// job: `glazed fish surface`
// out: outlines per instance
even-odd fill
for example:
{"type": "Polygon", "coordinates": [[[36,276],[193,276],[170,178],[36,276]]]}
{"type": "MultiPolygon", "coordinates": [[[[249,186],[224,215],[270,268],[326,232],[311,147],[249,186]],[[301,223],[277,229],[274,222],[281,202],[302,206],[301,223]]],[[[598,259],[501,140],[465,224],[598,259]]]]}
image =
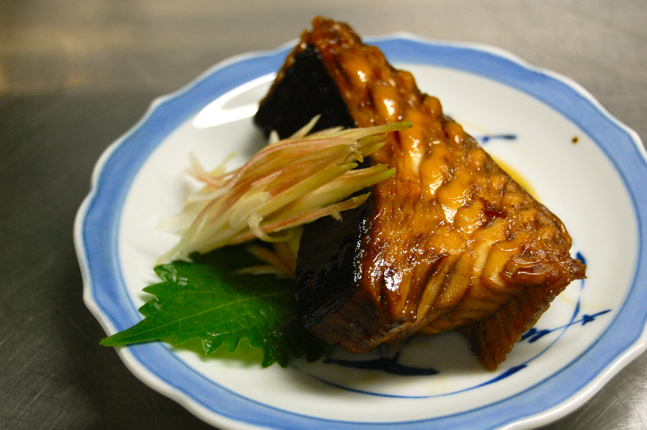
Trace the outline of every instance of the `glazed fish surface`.
{"type": "Polygon", "coordinates": [[[307,226],[301,239],[297,263],[297,311],[306,328],[332,344],[352,352],[366,352],[385,342],[395,342],[414,334],[430,335],[457,328],[466,335],[484,368],[494,371],[525,332],[530,329],[556,296],[573,280],[585,277],[585,265],[570,256],[571,239],[562,222],[505,173],[460,125],[444,115],[439,99],[420,92],[411,73],[393,68],[378,48],[364,44],[348,25],[316,17],[311,32],[305,32],[285,62],[254,120],[264,131],[277,130],[283,138],[291,134],[316,115],[322,114],[317,127],[364,127],[399,121],[410,121],[414,126],[388,135],[387,144],[366,161],[398,168],[394,176],[371,187],[371,197],[359,208],[343,213],[343,223],[327,217],[307,226]]]}

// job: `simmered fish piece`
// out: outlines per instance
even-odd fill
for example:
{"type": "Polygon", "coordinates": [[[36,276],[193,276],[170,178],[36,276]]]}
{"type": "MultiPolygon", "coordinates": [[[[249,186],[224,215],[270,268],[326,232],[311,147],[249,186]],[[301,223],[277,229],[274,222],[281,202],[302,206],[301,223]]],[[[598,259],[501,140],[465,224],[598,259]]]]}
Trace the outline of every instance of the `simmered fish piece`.
{"type": "Polygon", "coordinates": [[[363,127],[404,120],[412,121],[413,128],[388,135],[386,145],[370,157],[373,162],[397,167],[396,175],[371,187],[371,198],[360,208],[343,214],[343,223],[327,218],[307,226],[301,240],[297,266],[297,310],[307,328],[333,344],[353,352],[365,352],[384,342],[393,342],[416,333],[433,334],[460,327],[465,332],[486,369],[495,369],[523,333],[534,324],[553,298],[573,280],[584,277],[585,267],[570,255],[571,239],[561,221],[506,174],[461,126],[443,114],[440,100],[420,92],[411,73],[392,68],[378,48],[365,45],[347,25],[316,17],[312,31],[304,33],[279,74],[267,98],[262,103],[255,121],[266,129],[278,128],[283,136],[301,127],[276,120],[313,107],[283,100],[296,87],[304,104],[321,92],[341,96],[345,109],[321,110],[327,126],[350,116],[355,125],[363,127]],[[305,85],[295,70],[303,67],[305,59],[321,63],[330,80],[325,89],[305,85]]]}

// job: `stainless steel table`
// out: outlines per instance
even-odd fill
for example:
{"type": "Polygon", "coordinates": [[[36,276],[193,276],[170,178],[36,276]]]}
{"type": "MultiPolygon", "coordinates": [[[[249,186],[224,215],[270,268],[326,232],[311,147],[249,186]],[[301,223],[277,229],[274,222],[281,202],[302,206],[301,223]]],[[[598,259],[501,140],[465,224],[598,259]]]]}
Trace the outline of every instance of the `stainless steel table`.
{"type": "MultiPolygon", "coordinates": [[[[82,302],[82,283],[72,243],[72,225],[75,212],[88,191],[92,167],[103,150],[141,117],[152,98],[179,88],[213,64],[235,54],[274,48],[297,36],[317,13],[351,23],[361,35],[375,35],[404,30],[431,38],[492,44],[509,51],[535,65],[559,72],[582,84],[617,118],[647,138],[647,1],[494,0],[330,0],[326,2],[243,0],[234,1],[168,0],[109,1],[105,0],[0,1],[0,429],[132,429],[211,428],[173,402],[141,383],[126,369],[113,350],[97,345],[104,332],[82,302]]],[[[545,429],[643,429],[647,427],[647,358],[645,354],[623,370],[583,407],[545,429]]]]}

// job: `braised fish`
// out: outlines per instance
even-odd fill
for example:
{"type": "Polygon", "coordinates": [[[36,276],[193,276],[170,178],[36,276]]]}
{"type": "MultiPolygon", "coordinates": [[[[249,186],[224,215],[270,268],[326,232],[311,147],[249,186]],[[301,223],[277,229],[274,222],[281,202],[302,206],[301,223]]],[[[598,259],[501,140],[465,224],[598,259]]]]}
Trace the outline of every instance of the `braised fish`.
{"type": "Polygon", "coordinates": [[[393,68],[378,48],[364,44],[348,25],[315,17],[312,31],[305,32],[281,69],[267,97],[262,102],[254,121],[267,132],[276,129],[283,138],[291,134],[316,115],[322,114],[318,127],[364,127],[404,120],[412,121],[414,127],[388,135],[387,144],[367,161],[397,167],[396,175],[371,187],[371,196],[361,207],[343,214],[343,223],[328,217],[307,226],[301,239],[297,263],[297,311],[307,328],[332,344],[352,352],[366,352],[385,342],[395,342],[414,334],[434,334],[457,328],[467,336],[484,367],[493,371],[511,350],[514,343],[534,324],[556,296],[573,280],[585,277],[585,265],[570,256],[571,239],[563,223],[504,172],[469,134],[465,133],[462,126],[445,115],[439,100],[420,91],[411,73],[393,68]]]}

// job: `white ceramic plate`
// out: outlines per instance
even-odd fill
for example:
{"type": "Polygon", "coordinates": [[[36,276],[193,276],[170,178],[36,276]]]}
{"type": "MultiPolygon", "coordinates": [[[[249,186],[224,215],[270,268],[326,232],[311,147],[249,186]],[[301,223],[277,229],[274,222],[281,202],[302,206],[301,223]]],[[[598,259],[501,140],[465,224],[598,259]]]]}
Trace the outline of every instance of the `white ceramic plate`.
{"type": "MultiPolygon", "coordinates": [[[[118,349],[129,369],[148,385],[176,400],[208,423],[227,428],[355,429],[360,428],[526,428],[542,425],[559,418],[582,404],[620,369],[645,349],[646,294],[645,228],[647,199],[641,188],[647,179],[646,155],[638,136],[611,116],[582,88],[565,78],[531,67],[501,50],[480,46],[437,43],[402,34],[368,40],[381,48],[394,65],[413,71],[421,89],[440,98],[447,113],[464,125],[502,165],[512,167],[531,187],[535,195],[564,221],[574,240],[574,253],[588,262],[587,280],[571,283],[495,374],[481,370],[462,337],[449,333],[380,349],[364,356],[336,352],[332,360],[313,363],[297,360],[284,370],[277,365],[261,370],[259,362],[222,353],[207,358],[157,342],[118,349]],[[436,374],[418,375],[397,374],[404,369],[433,369],[436,374]],[[361,362],[356,369],[343,360],[361,362]]],[[[157,281],[152,269],[156,258],[170,248],[179,238],[155,229],[156,222],[178,212],[187,186],[182,173],[192,151],[207,167],[218,165],[231,151],[239,154],[229,165],[240,164],[263,145],[261,134],[252,126],[251,116],[289,50],[287,46],[276,51],[239,57],[217,65],[182,90],[155,101],[143,119],[103,154],[94,171],[91,193],[80,208],[75,225],[75,241],[84,277],[86,303],[109,334],[126,329],[143,318],[136,310],[147,300],[141,289],[157,281]]]]}

